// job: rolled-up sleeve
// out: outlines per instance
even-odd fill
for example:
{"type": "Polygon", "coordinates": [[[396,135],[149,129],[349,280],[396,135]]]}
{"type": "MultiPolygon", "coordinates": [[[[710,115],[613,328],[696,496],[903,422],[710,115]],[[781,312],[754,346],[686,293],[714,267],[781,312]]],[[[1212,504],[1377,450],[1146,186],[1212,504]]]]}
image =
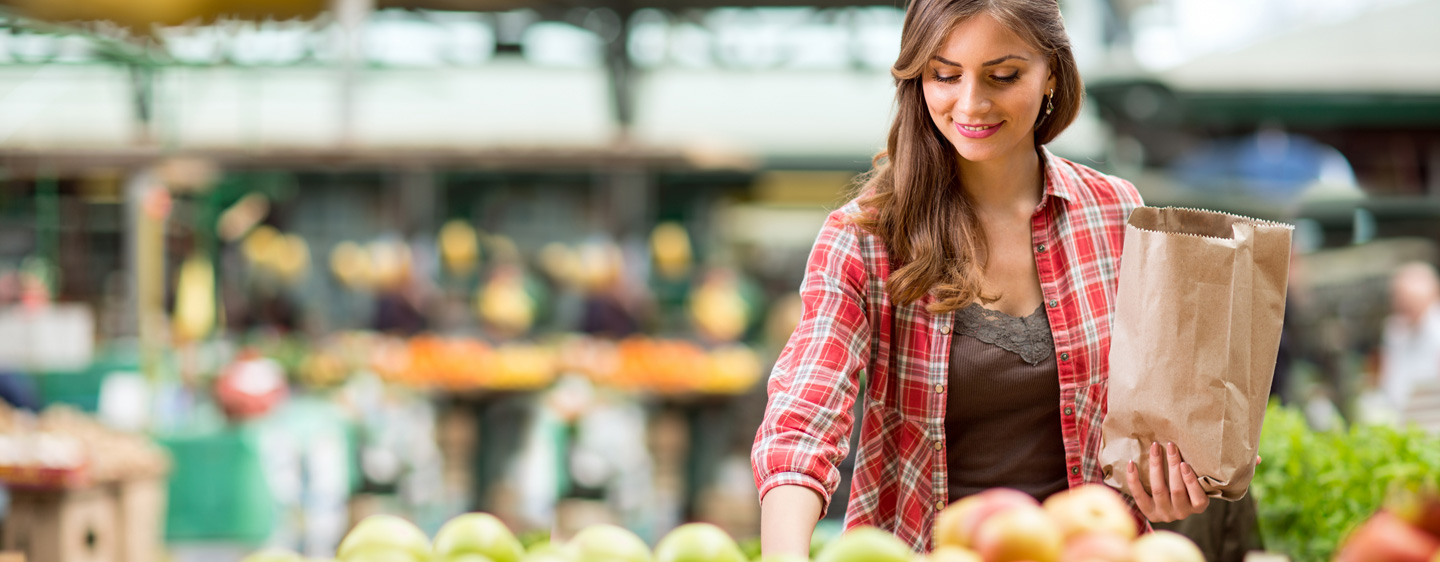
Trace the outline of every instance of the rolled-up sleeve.
{"type": "Polygon", "coordinates": [[[803,304],[803,317],[776,362],[768,382],[768,403],[752,449],[752,465],[760,499],[780,485],[800,485],[815,490],[823,499],[822,513],[829,510],[830,499],[840,480],[838,465],[848,453],[850,433],[854,422],[852,411],[860,374],[869,361],[871,333],[866,311],[867,266],[862,256],[857,228],[847,223],[839,210],[829,216],[811,251],[800,293],[803,304]]]}

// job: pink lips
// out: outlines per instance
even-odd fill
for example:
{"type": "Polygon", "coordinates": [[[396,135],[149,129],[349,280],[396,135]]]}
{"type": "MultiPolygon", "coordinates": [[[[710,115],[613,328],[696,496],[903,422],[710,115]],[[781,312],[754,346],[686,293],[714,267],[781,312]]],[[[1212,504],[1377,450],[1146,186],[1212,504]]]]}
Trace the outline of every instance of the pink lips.
{"type": "Polygon", "coordinates": [[[955,125],[958,132],[965,137],[973,139],[982,139],[990,136],[996,133],[1004,122],[989,124],[974,124],[970,125],[962,124],[957,122],[955,125]],[[984,128],[980,130],[972,130],[977,127],[984,128]]]}

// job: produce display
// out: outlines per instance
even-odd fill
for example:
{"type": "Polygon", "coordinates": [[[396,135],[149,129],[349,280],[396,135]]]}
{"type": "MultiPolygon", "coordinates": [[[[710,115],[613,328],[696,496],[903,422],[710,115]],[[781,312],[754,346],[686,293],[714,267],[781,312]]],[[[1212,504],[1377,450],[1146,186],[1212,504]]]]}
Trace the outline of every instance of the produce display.
{"type": "Polygon", "coordinates": [[[446,338],[424,334],[405,341],[386,341],[377,343],[371,365],[382,377],[389,381],[418,388],[439,388],[457,391],[475,389],[517,390],[542,388],[552,382],[557,374],[557,365],[554,352],[549,347],[515,343],[495,347],[474,338],[446,338]]]}
{"type": "Polygon", "coordinates": [[[668,394],[692,393],[729,394],[744,392],[753,386],[762,376],[763,368],[759,355],[745,345],[733,344],[707,349],[688,341],[635,336],[616,342],[587,338],[572,339],[562,346],[561,363],[567,371],[584,374],[597,384],[620,389],[668,394]]]}
{"type": "Polygon", "coordinates": [[[294,345],[274,345],[259,351],[267,357],[273,357],[307,388],[326,389],[341,385],[355,372],[371,370],[390,383],[413,388],[462,392],[473,390],[537,390],[549,386],[563,372],[584,376],[599,386],[628,391],[664,394],[738,394],[753,388],[765,372],[759,353],[742,344],[728,344],[707,348],[687,340],[635,336],[617,342],[575,334],[545,343],[508,343],[493,345],[477,338],[425,334],[403,339],[356,331],[336,334],[305,350],[288,349],[294,345]]]}
{"type": "Polygon", "coordinates": [[[1383,507],[1398,492],[1440,487],[1440,437],[1412,429],[1358,424],[1344,430],[1316,431],[1310,428],[1301,412],[1272,405],[1267,412],[1259,449],[1265,460],[1259,465],[1251,488],[1256,498],[1262,538],[1268,550],[1285,553],[1295,562],[1323,562],[1335,559],[1340,541],[1383,507]]]}
{"type": "MultiPolygon", "coordinates": [[[[1184,536],[1164,531],[1139,536],[1137,523],[1119,494],[1104,485],[1091,484],[1058,494],[1042,504],[1023,492],[997,488],[961,500],[944,509],[936,520],[936,551],[918,555],[892,534],[874,527],[853,527],[822,547],[814,557],[815,562],[1205,562],[1200,550],[1184,536]]],[[[612,525],[592,525],[563,543],[540,542],[527,549],[500,520],[486,513],[468,513],[454,518],[441,527],[431,542],[415,525],[392,515],[374,515],[360,522],[342,541],[335,556],[338,562],[749,562],[747,555],[725,531],[708,523],[691,523],[675,528],[658,541],[653,550],[634,532],[612,525]]],[[[261,551],[244,562],[300,562],[300,557],[284,558],[284,552],[261,551]]],[[[760,562],[808,562],[808,558],[764,557],[760,562]]]]}
{"type": "Polygon", "coordinates": [[[1387,501],[1384,509],[1370,518],[1346,538],[1335,562],[1431,562],[1440,561],[1440,496],[1433,492],[1427,493],[1397,492],[1387,501]]]}
{"type": "Polygon", "coordinates": [[[1178,534],[1165,531],[1139,535],[1137,522],[1119,493],[1102,484],[1088,484],[1051,496],[1042,505],[1028,494],[1008,489],[994,489],[959,500],[940,512],[935,523],[936,549],[929,557],[929,562],[1206,562],[1203,554],[1190,540],[1178,534]]]}

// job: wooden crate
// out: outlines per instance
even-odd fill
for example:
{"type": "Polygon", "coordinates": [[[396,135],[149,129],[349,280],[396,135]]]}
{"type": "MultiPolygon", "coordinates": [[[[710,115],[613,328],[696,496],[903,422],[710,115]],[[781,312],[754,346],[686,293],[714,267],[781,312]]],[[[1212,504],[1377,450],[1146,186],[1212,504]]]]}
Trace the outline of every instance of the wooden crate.
{"type": "Polygon", "coordinates": [[[28,562],[121,562],[120,553],[121,540],[114,495],[106,487],[91,487],[82,489],[38,492],[16,490],[13,494],[9,513],[0,543],[0,549],[22,553],[28,562]]]}
{"type": "Polygon", "coordinates": [[[167,505],[168,481],[163,477],[133,479],[111,484],[110,491],[114,499],[120,540],[118,561],[123,562],[155,562],[163,559],[164,539],[164,528],[167,505]]]}

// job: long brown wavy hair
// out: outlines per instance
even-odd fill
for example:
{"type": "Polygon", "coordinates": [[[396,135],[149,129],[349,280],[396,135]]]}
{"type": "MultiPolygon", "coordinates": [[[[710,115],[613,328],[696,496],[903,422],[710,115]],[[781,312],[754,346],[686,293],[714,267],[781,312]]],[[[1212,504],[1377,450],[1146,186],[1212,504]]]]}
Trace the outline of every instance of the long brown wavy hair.
{"type": "Polygon", "coordinates": [[[907,11],[902,33],[900,55],[890,71],[897,82],[897,113],[889,133],[886,149],[875,156],[872,171],[861,180],[859,204],[865,212],[851,218],[852,222],[885,241],[894,269],[885,288],[895,303],[910,304],[932,291],[936,297],[926,308],[934,314],[955,310],[977,300],[992,301],[999,297],[982,294],[982,278],[988,244],[974,212],[959,186],[958,153],[934,124],[927,109],[922,83],[927,63],[941,48],[953,28],[964,19],[986,12],[1045,56],[1056,81],[1051,115],[1038,114],[1034,138],[1037,147],[1051,141],[1073,122],[1082,104],[1083,89],[1057,0],[913,0],[907,11]]]}

